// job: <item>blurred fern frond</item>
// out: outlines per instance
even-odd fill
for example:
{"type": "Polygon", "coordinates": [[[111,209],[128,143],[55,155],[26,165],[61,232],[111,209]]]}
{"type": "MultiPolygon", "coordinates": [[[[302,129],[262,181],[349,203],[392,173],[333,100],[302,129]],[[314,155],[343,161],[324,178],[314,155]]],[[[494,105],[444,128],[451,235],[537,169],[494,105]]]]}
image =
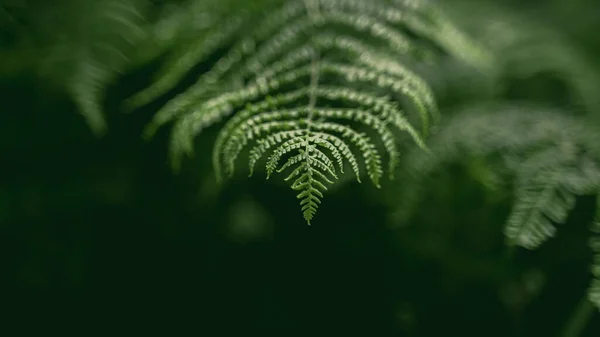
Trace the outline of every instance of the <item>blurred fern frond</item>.
{"type": "Polygon", "coordinates": [[[18,22],[20,27],[12,31],[13,47],[0,53],[0,59],[3,63],[2,72],[13,72],[17,69],[31,70],[63,87],[71,96],[92,130],[98,135],[106,131],[102,105],[106,88],[129,63],[138,43],[145,40],[148,35],[146,16],[150,6],[148,0],[61,0],[58,4],[38,3],[32,0],[24,2],[20,7],[9,7],[10,15],[21,18],[18,22]]]}
{"type": "MultiPolygon", "coordinates": [[[[488,79],[502,86],[506,84],[498,82],[507,77],[522,80],[530,79],[536,76],[549,76],[564,84],[564,94],[569,95],[570,105],[593,114],[600,110],[600,99],[596,92],[600,86],[600,71],[573,42],[571,37],[558,30],[552,22],[546,22],[534,13],[517,10],[503,5],[499,2],[457,0],[441,3],[444,12],[475,39],[480,42],[495,56],[494,71],[489,73],[488,79]]],[[[535,97],[519,97],[529,99],[535,99],[535,97]]],[[[502,87],[495,89],[506,90],[502,87]]]]}
{"type": "MultiPolygon", "coordinates": [[[[396,214],[403,221],[407,220],[419,200],[425,186],[425,179],[435,171],[454,161],[460,161],[469,156],[484,157],[499,156],[502,160],[502,169],[514,177],[515,190],[513,207],[505,226],[505,234],[509,243],[533,250],[557,233],[556,226],[565,223],[578,195],[594,195],[600,191],[600,157],[598,131],[580,119],[567,116],[562,111],[520,103],[516,104],[481,104],[464,109],[442,126],[440,131],[428,144],[430,152],[413,151],[407,158],[401,199],[402,203],[396,214]]],[[[597,286],[592,286],[589,297],[597,304],[597,286]]],[[[597,249],[596,241],[592,240],[593,249],[597,249]]]]}
{"type": "Polygon", "coordinates": [[[63,43],[56,45],[63,50],[56,50],[56,55],[64,55],[69,57],[62,61],[72,69],[72,74],[67,81],[67,87],[85,118],[93,131],[98,134],[105,132],[106,127],[103,116],[102,101],[104,97],[105,88],[114,77],[128,65],[132,52],[138,43],[146,38],[145,21],[143,12],[144,6],[142,1],[103,0],[103,1],[80,2],[84,13],[82,22],[78,23],[83,28],[75,27],[72,36],[65,39],[63,43]]]}

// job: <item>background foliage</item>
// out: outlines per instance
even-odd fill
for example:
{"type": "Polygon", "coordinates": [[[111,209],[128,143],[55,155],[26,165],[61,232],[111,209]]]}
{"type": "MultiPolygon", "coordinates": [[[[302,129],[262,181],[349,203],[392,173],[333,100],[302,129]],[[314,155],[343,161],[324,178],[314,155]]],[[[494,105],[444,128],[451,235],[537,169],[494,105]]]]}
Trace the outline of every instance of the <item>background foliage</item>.
{"type": "MultiPolygon", "coordinates": [[[[55,324],[68,321],[87,322],[92,312],[150,325],[165,318],[177,323],[170,326],[202,334],[357,334],[379,336],[558,336],[572,323],[590,280],[589,224],[594,216],[595,196],[578,197],[573,211],[555,238],[535,252],[506,248],[503,230],[514,196],[513,182],[491,168],[489,159],[465,155],[427,179],[421,201],[406,215],[403,180],[385,185],[382,192],[367,184],[343,184],[332,191],[313,226],[305,226],[292,192],[279,182],[240,176],[218,189],[209,158],[216,129],[199,136],[195,157],[185,163],[179,175],[173,175],[168,164],[168,130],[161,129],[150,142],[141,141],[142,130],[168,96],[126,115],[122,103],[142,88],[178,48],[193,42],[212,18],[176,11],[181,1],[131,1],[116,9],[142,29],[125,34],[115,15],[93,16],[93,1],[4,1],[0,2],[0,76],[2,103],[0,134],[3,155],[0,191],[0,265],[3,299],[12,316],[21,318],[44,317],[55,324]],[[84,98],[75,89],[88,85],[97,96],[84,98]],[[91,68],[93,82],[78,82],[78,75],[91,68]],[[98,44],[108,34],[115,45],[98,44]],[[156,21],[170,29],[156,29],[156,21]],[[98,120],[101,110],[107,123],[98,120]]],[[[498,97],[544,104],[592,122],[600,112],[595,79],[600,69],[600,6],[596,0],[552,1],[504,1],[505,13],[484,11],[485,2],[449,1],[442,5],[470,34],[488,42],[490,48],[505,61],[499,74],[477,74],[451,63],[440,65],[440,76],[430,76],[443,114],[452,114],[468,103],[498,97]],[[503,29],[493,26],[491,16],[523,17],[517,38],[502,37],[503,29]]],[[[579,335],[596,337],[600,331],[600,317],[595,311],[579,335]]],[[[234,0],[223,8],[223,17],[239,9],[234,0]]],[[[180,91],[194,81],[192,73],[173,92],[180,91]]]]}

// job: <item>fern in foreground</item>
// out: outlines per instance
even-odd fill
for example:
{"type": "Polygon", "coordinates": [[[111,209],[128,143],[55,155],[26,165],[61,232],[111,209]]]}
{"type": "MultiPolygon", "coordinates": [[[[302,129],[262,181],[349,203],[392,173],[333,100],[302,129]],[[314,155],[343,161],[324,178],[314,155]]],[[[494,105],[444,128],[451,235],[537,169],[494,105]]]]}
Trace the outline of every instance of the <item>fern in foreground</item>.
{"type": "Polygon", "coordinates": [[[208,60],[227,44],[237,41],[193,86],[167,103],[157,114],[146,130],[146,136],[151,137],[156,129],[175,119],[170,148],[174,168],[178,168],[183,155],[190,155],[193,150],[193,140],[201,131],[224,119],[229,119],[216,139],[213,151],[213,164],[218,180],[234,173],[236,160],[247,150],[251,176],[256,165],[266,158],[267,178],[276,173],[288,172],[285,179],[298,194],[304,217],[308,223],[312,220],[327,188],[349,167],[359,182],[364,170],[375,186],[379,187],[385,170],[391,177],[398,164],[400,148],[407,137],[424,149],[424,138],[439,116],[432,91],[421,77],[409,68],[409,64],[429,62],[440,56],[440,48],[468,63],[480,58],[482,53],[437,13],[434,8],[412,1],[311,0],[307,1],[266,1],[261,16],[257,17],[254,10],[236,12],[229,21],[214,26],[215,34],[203,36],[202,48],[185,54],[186,63],[173,62],[174,73],[163,72],[164,76],[129,102],[135,106],[157,97],[170,88],[190,65],[208,60]],[[446,38],[449,31],[452,39],[466,48],[458,48],[446,38]]]}
{"type": "MultiPolygon", "coordinates": [[[[557,232],[556,226],[565,223],[578,195],[592,195],[600,193],[600,150],[597,132],[579,120],[549,109],[523,106],[507,105],[478,105],[465,110],[443,125],[440,132],[428,143],[431,153],[413,152],[407,159],[407,177],[411,177],[410,181],[406,181],[402,199],[404,203],[398,212],[406,217],[419,199],[419,194],[424,187],[423,180],[430,174],[444,165],[468,156],[485,157],[496,155],[503,159],[503,168],[515,178],[515,201],[505,227],[505,233],[509,243],[534,250],[557,232]]],[[[590,288],[590,300],[600,307],[598,294],[599,285],[596,279],[590,288]]],[[[592,249],[598,254],[598,241],[595,237],[591,243],[592,249]]],[[[593,272],[598,279],[598,255],[594,263],[593,272]]]]}

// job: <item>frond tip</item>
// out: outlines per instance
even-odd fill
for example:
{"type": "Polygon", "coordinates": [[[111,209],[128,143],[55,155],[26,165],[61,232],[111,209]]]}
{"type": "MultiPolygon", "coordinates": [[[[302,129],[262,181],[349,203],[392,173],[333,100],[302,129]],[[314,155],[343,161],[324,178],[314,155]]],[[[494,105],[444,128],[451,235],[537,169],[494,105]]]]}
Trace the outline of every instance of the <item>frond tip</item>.
{"type": "Polygon", "coordinates": [[[254,20],[240,26],[248,29],[235,30],[243,37],[230,50],[223,53],[221,44],[209,44],[196,61],[200,62],[210,55],[223,55],[192,87],[169,102],[159,111],[148,127],[147,134],[151,134],[160,126],[175,120],[171,142],[171,155],[177,167],[182,156],[192,154],[194,138],[206,128],[227,119],[216,139],[213,150],[213,164],[218,181],[233,174],[237,160],[247,149],[250,175],[254,173],[256,165],[265,157],[267,176],[291,170],[286,180],[298,194],[305,220],[310,223],[328,186],[336,181],[347,166],[359,182],[363,171],[377,188],[386,170],[391,178],[399,163],[401,139],[408,138],[425,150],[425,139],[431,126],[440,119],[432,91],[423,79],[406,65],[430,60],[432,55],[440,53],[457,56],[454,50],[447,47],[443,33],[437,29],[444,17],[433,14],[431,7],[412,2],[380,0],[313,0],[308,1],[286,1],[281,8],[265,8],[265,15],[257,27],[254,20]]]}

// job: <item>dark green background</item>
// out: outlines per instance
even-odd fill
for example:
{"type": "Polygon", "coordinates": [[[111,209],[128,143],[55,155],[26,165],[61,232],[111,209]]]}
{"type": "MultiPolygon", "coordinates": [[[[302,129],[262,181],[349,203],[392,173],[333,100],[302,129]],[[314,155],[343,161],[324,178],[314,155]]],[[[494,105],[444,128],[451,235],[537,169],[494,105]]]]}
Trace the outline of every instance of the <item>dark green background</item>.
{"type": "MultiPolygon", "coordinates": [[[[118,109],[122,100],[146,83],[151,67],[130,73],[110,88],[106,106],[110,131],[101,140],[93,136],[63,90],[41,80],[26,70],[0,78],[0,294],[0,303],[7,311],[0,318],[19,325],[21,330],[84,326],[79,335],[85,336],[116,321],[136,325],[139,332],[159,324],[196,335],[240,335],[487,336],[555,336],[563,328],[585,292],[590,277],[586,227],[593,215],[594,198],[581,198],[569,223],[559,229],[560,235],[536,252],[507,251],[501,229],[510,207],[510,189],[492,192],[467,175],[464,165],[455,165],[432,179],[427,197],[408,225],[397,228],[389,227],[390,208],[371,185],[349,183],[328,194],[311,227],[303,221],[292,190],[274,179],[265,182],[261,174],[249,180],[241,175],[218,190],[213,178],[209,159],[214,130],[199,137],[196,159],[187,162],[182,173],[174,176],[168,167],[166,129],[150,142],[140,140],[140,133],[159,103],[127,116],[118,109]]],[[[573,1],[510,1],[515,7],[563,30],[600,70],[600,5],[597,0],[573,1]]],[[[600,336],[600,315],[596,312],[582,336],[600,336]]],[[[540,84],[542,97],[554,97],[552,79],[540,84]]],[[[534,84],[524,81],[513,85],[514,92],[527,92],[534,84]]],[[[389,189],[402,187],[386,184],[389,189]]]]}

